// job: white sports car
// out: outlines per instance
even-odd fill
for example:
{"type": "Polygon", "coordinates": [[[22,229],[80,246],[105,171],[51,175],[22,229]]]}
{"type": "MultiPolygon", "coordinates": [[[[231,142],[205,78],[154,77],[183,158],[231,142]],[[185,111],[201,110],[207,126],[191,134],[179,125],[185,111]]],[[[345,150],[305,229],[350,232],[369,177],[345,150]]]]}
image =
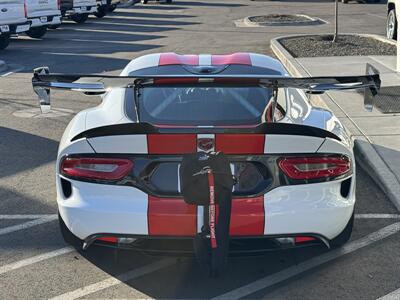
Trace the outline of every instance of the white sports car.
{"type": "Polygon", "coordinates": [[[34,91],[38,94],[43,113],[50,109],[50,89],[67,89],[92,94],[104,94],[101,105],[77,113],[66,129],[59,147],[56,172],[57,198],[61,229],[66,242],[85,249],[93,243],[111,246],[134,248],[153,253],[184,253],[192,250],[192,240],[207,224],[204,212],[207,206],[187,204],[182,197],[180,170],[183,156],[192,153],[222,152],[228,157],[231,170],[235,179],[232,191],[229,236],[231,254],[262,252],[266,250],[320,244],[330,247],[340,246],[348,240],[352,232],[355,200],[355,163],[351,140],[339,120],[329,111],[311,106],[307,94],[319,94],[329,90],[365,89],[365,106],[371,109],[373,98],[381,86],[379,76],[373,66],[367,66],[367,75],[350,77],[293,78],[289,76],[280,62],[268,56],[250,53],[237,53],[229,55],[180,55],[172,53],[146,55],[132,60],[119,76],[51,74],[46,67],[36,69],[33,78],[34,91]]]}

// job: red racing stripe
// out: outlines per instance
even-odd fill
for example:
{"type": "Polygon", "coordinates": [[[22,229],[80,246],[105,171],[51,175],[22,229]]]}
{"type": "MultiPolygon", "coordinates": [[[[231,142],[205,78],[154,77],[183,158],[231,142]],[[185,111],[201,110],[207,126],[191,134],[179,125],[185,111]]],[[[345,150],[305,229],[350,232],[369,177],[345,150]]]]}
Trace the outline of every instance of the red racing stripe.
{"type": "Polygon", "coordinates": [[[156,236],[194,236],[197,231],[197,206],[186,204],[183,199],[178,198],[174,199],[168,198],[158,198],[153,196],[149,196],[148,203],[148,229],[149,235],[156,236]]]}
{"type": "Polygon", "coordinates": [[[235,54],[225,55],[213,55],[212,58],[212,65],[227,65],[231,64],[246,65],[252,65],[250,55],[247,53],[233,53],[235,54]]]}
{"type": "Polygon", "coordinates": [[[147,134],[148,152],[150,154],[178,154],[195,153],[197,150],[197,134],[147,134]]]}
{"type": "Polygon", "coordinates": [[[264,201],[264,196],[254,198],[232,199],[232,206],[230,228],[230,236],[260,236],[264,235],[264,224],[265,220],[264,201]]]}
{"type": "Polygon", "coordinates": [[[217,134],[215,143],[216,151],[221,151],[227,154],[264,154],[265,134],[217,134]]]}
{"type": "Polygon", "coordinates": [[[197,55],[179,55],[175,53],[164,53],[160,55],[159,66],[172,65],[198,65],[199,63],[199,56],[197,55]]]}

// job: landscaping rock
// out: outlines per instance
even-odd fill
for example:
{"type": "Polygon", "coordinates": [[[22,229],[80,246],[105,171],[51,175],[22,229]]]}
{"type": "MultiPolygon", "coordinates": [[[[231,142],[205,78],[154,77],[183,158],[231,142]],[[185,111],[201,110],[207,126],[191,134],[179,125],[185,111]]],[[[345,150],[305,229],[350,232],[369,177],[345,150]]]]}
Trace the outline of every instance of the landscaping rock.
{"type": "Polygon", "coordinates": [[[357,56],[380,55],[396,55],[396,46],[392,44],[370,37],[355,35],[339,35],[337,42],[332,42],[333,36],[331,35],[322,35],[318,36],[308,36],[292,37],[281,39],[280,42],[294,57],[311,57],[334,56],[357,56]]]}

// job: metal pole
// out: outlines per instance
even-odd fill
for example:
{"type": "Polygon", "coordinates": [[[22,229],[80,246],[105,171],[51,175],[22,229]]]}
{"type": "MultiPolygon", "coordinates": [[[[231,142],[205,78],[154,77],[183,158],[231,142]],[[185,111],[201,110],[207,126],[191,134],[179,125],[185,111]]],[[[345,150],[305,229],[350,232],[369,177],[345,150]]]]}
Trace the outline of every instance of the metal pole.
{"type": "Polygon", "coordinates": [[[397,72],[400,72],[400,29],[398,25],[400,23],[398,22],[400,19],[400,8],[397,8],[396,6],[396,10],[397,28],[397,62],[397,72]]]}
{"type": "Polygon", "coordinates": [[[338,0],[335,0],[335,29],[334,33],[333,42],[336,42],[338,37],[338,0]]]}

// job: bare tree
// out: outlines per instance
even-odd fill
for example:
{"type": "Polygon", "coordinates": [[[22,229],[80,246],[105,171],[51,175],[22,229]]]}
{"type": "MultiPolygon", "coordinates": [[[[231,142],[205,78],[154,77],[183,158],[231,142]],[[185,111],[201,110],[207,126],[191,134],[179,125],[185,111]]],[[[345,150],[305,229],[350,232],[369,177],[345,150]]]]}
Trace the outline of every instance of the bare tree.
{"type": "Polygon", "coordinates": [[[337,42],[338,36],[338,1],[340,0],[335,0],[335,4],[334,2],[335,8],[335,29],[333,38],[332,42],[337,42]]]}

